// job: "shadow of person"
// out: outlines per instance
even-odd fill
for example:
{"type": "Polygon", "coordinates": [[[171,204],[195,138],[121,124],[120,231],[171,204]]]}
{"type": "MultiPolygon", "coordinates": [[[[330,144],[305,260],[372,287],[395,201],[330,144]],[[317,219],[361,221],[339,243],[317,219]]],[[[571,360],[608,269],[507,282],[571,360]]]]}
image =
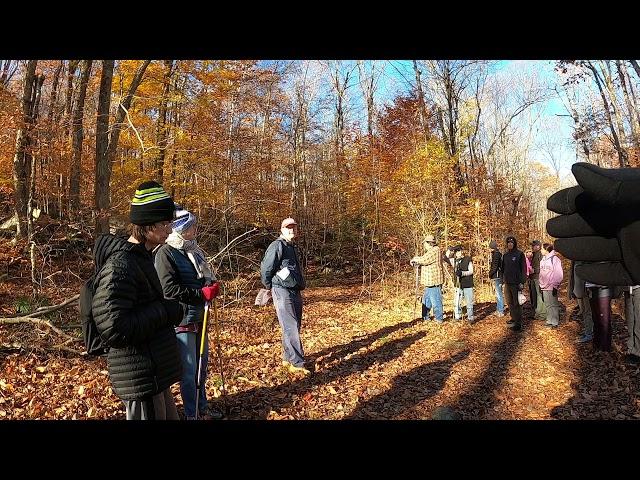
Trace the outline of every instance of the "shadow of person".
{"type": "Polygon", "coordinates": [[[466,359],[470,352],[466,350],[458,353],[449,358],[421,365],[394,378],[392,386],[388,390],[373,397],[360,404],[346,419],[392,419],[407,412],[423,401],[437,394],[443,387],[455,363],[466,359]]]}
{"type": "Polygon", "coordinates": [[[307,361],[315,364],[317,369],[321,368],[324,363],[330,362],[337,358],[343,358],[359,350],[372,344],[377,340],[387,336],[397,331],[405,329],[411,328],[422,323],[422,320],[418,318],[410,321],[400,322],[396,324],[387,326],[373,332],[360,337],[356,336],[357,340],[353,340],[349,342],[326,348],[318,352],[312,354],[306,355],[307,361]]]}
{"type": "Polygon", "coordinates": [[[228,407],[231,412],[230,417],[256,419],[266,419],[271,411],[277,411],[293,403],[295,399],[299,398],[313,391],[316,387],[356,373],[365,371],[375,364],[379,365],[390,362],[402,355],[405,349],[425,336],[427,332],[417,332],[399,339],[389,340],[373,350],[359,352],[344,360],[340,359],[336,364],[327,369],[294,381],[270,387],[259,387],[239,393],[227,396],[228,407]]]}

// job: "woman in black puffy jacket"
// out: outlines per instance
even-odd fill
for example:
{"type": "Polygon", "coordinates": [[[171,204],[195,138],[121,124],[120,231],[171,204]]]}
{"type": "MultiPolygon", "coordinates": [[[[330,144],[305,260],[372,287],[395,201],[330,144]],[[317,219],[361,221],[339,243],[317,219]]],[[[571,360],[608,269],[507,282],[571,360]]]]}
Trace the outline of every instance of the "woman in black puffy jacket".
{"type": "Polygon", "coordinates": [[[152,250],[165,241],[170,232],[175,209],[173,201],[156,182],[145,182],[139,186],[131,205],[132,234],[128,239],[105,234],[97,239],[94,252],[96,268],[95,291],[92,303],[92,314],[102,341],[108,349],[107,358],[110,378],[115,394],[124,401],[127,419],[178,419],[175,403],[170,390],[171,385],[180,379],[181,366],[174,328],[182,320],[182,308],[179,302],[164,299],[162,288],[153,263],[152,250]]]}

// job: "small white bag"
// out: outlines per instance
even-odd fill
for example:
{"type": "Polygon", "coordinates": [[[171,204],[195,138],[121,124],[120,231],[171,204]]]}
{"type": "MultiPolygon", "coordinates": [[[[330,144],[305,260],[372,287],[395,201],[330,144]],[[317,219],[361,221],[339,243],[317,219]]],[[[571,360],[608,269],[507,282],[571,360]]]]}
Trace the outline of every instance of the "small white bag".
{"type": "Polygon", "coordinates": [[[522,292],[518,292],[518,301],[519,305],[523,305],[526,301],[527,300],[525,296],[522,292]]]}

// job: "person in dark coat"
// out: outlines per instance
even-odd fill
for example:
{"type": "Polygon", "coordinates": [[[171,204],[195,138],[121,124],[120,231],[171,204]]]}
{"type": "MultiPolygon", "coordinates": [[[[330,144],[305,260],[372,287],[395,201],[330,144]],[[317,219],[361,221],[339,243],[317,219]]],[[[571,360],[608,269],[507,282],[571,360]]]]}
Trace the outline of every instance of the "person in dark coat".
{"type": "Polygon", "coordinates": [[[494,287],[496,298],[496,314],[501,317],[504,316],[504,302],[502,288],[502,273],[501,269],[502,255],[498,248],[497,242],[495,240],[491,240],[489,244],[490,249],[491,249],[489,261],[489,278],[492,282],[494,287]]]}
{"type": "Polygon", "coordinates": [[[103,234],[96,241],[94,253],[96,267],[95,292],[92,303],[92,314],[102,341],[108,349],[107,357],[109,376],[114,392],[124,403],[127,420],[179,419],[171,390],[170,386],[181,379],[181,365],[174,328],[184,317],[179,301],[165,299],[154,265],[152,254],[153,249],[164,243],[170,232],[175,209],[173,200],[157,182],[144,182],[137,189],[130,208],[131,234],[129,238],[103,234]]]}
{"type": "Polygon", "coordinates": [[[504,291],[511,319],[507,321],[508,326],[516,331],[520,331],[522,327],[522,307],[518,300],[518,293],[523,290],[526,279],[526,262],[524,253],[517,248],[517,242],[514,236],[507,236],[506,241],[507,250],[503,253],[501,268],[503,274],[502,278],[504,286],[504,291]]]}
{"type": "Polygon", "coordinates": [[[275,308],[282,332],[283,365],[287,367],[291,373],[308,375],[310,371],[306,368],[303,347],[300,337],[303,303],[301,292],[305,287],[305,282],[295,245],[293,241],[297,234],[297,224],[293,218],[285,218],[281,224],[281,235],[269,245],[261,263],[261,279],[265,288],[271,290],[275,308]]]}
{"type": "Polygon", "coordinates": [[[158,250],[155,257],[155,265],[166,298],[178,300],[182,305],[185,313],[181,323],[175,329],[179,347],[183,370],[180,388],[185,417],[189,421],[197,418],[210,419],[218,419],[224,417],[221,411],[208,406],[205,388],[209,348],[207,333],[202,331],[205,302],[214,299],[218,294],[220,287],[206,260],[205,254],[196,241],[197,229],[197,218],[187,210],[179,209],[176,213],[176,219],[173,223],[173,230],[164,244],[158,250]],[[199,398],[196,402],[197,381],[200,345],[204,333],[203,367],[200,376],[199,398]],[[197,402],[199,412],[195,412],[197,402]]]}

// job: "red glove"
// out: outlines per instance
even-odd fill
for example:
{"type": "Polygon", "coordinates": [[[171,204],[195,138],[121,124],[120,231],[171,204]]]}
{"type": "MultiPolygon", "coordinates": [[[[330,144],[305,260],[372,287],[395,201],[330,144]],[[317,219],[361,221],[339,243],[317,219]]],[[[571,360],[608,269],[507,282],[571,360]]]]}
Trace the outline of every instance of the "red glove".
{"type": "Polygon", "coordinates": [[[212,300],[219,294],[220,286],[219,282],[215,282],[213,285],[204,287],[201,289],[203,296],[205,300],[210,302],[212,300]]]}

